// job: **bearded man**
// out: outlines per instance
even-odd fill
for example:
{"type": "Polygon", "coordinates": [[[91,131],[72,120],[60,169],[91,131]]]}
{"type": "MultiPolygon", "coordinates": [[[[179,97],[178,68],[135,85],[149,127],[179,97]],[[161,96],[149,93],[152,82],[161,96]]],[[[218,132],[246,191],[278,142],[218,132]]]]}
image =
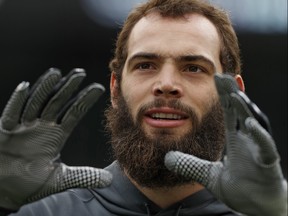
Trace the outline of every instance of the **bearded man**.
{"type": "Polygon", "coordinates": [[[249,99],[244,93],[245,88],[241,75],[241,65],[237,38],[226,13],[206,2],[195,0],[150,0],[134,9],[128,17],[117,39],[115,55],[110,64],[111,74],[110,86],[111,104],[105,112],[107,119],[107,128],[111,133],[111,141],[115,158],[115,162],[103,170],[89,167],[69,167],[59,161],[59,153],[68,137],[79,120],[98,98],[105,88],[99,84],[92,84],[80,92],[76,97],[71,99],[73,92],[79,85],[85,76],[85,70],[75,69],[63,79],[59,70],[53,68],[43,75],[29,92],[29,83],[23,82],[16,89],[4,110],[1,118],[0,139],[0,160],[1,164],[0,179],[0,205],[3,215],[42,215],[46,216],[65,215],[123,215],[128,216],[163,215],[238,215],[237,212],[249,215],[285,215],[287,211],[287,183],[283,176],[279,163],[279,157],[273,140],[269,133],[269,123],[266,117],[249,99]],[[225,144],[227,156],[223,159],[225,144]]]}

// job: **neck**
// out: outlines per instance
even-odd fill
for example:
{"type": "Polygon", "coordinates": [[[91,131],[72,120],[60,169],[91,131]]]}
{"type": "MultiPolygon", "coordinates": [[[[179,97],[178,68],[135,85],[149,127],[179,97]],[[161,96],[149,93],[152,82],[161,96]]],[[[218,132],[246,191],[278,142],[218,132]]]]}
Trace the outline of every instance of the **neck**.
{"type": "Polygon", "coordinates": [[[203,189],[205,187],[198,183],[184,184],[186,185],[172,187],[168,188],[149,188],[141,186],[130,177],[128,175],[128,177],[131,181],[137,188],[139,190],[148,198],[157,205],[161,208],[166,208],[178,202],[195,193],[203,189]]]}

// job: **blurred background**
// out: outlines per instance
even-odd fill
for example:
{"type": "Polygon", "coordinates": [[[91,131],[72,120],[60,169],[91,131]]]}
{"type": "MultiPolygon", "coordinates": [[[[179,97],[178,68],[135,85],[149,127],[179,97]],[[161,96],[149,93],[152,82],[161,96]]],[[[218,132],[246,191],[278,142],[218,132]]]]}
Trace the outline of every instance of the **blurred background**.
{"type": "MultiPolygon", "coordinates": [[[[23,80],[34,83],[41,74],[51,67],[56,67],[62,70],[64,76],[73,68],[77,67],[86,68],[87,76],[82,87],[92,82],[98,82],[104,85],[107,90],[96,105],[91,109],[77,127],[67,142],[62,152],[62,160],[68,165],[86,165],[98,167],[106,167],[112,160],[109,137],[105,134],[103,124],[103,112],[109,101],[109,73],[108,64],[112,56],[116,37],[123,22],[131,8],[144,0],[20,0],[0,0],[0,110],[2,111],[6,103],[17,84],[23,80]]],[[[284,173],[287,179],[287,0],[282,0],[210,0],[229,11],[238,35],[243,58],[243,75],[246,85],[246,93],[260,108],[269,118],[273,129],[273,133],[281,158],[281,163],[284,173]]]]}

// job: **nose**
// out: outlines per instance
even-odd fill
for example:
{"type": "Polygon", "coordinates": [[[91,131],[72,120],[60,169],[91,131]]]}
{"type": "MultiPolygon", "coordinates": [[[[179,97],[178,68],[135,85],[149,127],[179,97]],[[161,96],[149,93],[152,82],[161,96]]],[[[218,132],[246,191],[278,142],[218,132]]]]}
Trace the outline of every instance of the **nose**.
{"type": "Polygon", "coordinates": [[[181,81],[178,76],[182,76],[177,73],[180,73],[174,70],[162,70],[159,74],[155,83],[153,87],[153,94],[156,96],[170,97],[179,98],[183,95],[183,90],[180,83],[181,83],[181,81]]]}

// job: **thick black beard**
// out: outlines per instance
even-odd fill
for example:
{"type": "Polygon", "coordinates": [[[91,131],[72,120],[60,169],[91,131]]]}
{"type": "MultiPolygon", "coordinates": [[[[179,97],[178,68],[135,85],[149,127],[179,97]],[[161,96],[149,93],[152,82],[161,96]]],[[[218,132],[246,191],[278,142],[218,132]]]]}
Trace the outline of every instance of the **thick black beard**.
{"type": "Polygon", "coordinates": [[[224,146],[225,134],[223,112],[219,102],[213,102],[209,111],[200,122],[192,109],[179,103],[179,101],[173,101],[167,106],[182,110],[189,114],[193,122],[193,129],[180,138],[174,138],[169,134],[169,130],[159,130],[158,136],[152,137],[147,136],[140,125],[142,113],[151,106],[158,107],[167,103],[162,100],[158,100],[142,108],[137,116],[137,122],[134,123],[131,113],[127,104],[121,93],[117,100],[117,108],[108,107],[105,113],[107,120],[106,129],[111,132],[111,140],[114,157],[118,161],[120,165],[128,174],[132,178],[141,186],[151,188],[167,188],[192,183],[190,180],[169,171],[164,164],[164,157],[168,151],[175,150],[190,154],[206,160],[215,161],[221,158],[224,146]]]}

